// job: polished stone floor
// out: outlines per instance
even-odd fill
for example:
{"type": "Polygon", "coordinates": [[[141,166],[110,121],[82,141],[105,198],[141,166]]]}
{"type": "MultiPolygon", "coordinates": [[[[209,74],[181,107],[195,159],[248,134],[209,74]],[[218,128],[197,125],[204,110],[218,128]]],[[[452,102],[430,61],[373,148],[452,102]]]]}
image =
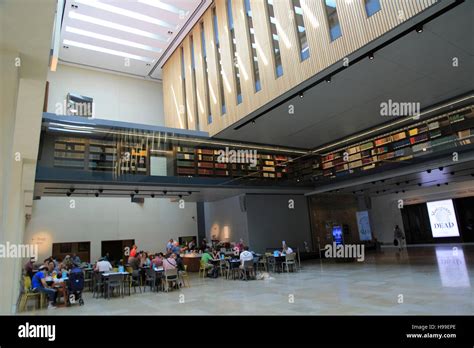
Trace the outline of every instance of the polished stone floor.
{"type": "Polygon", "coordinates": [[[461,315],[474,313],[474,245],[411,247],[399,254],[392,248],[384,248],[380,254],[367,254],[364,262],[343,263],[332,260],[314,260],[303,262],[301,272],[286,274],[270,274],[270,279],[247,281],[216,279],[199,279],[196,274],[191,277],[191,287],[167,293],[146,293],[107,300],[93,298],[90,292],[84,292],[85,305],[49,310],[33,310],[24,314],[79,315],[247,315],[394,315],[400,314],[413,315],[433,315],[442,314],[461,315]]]}

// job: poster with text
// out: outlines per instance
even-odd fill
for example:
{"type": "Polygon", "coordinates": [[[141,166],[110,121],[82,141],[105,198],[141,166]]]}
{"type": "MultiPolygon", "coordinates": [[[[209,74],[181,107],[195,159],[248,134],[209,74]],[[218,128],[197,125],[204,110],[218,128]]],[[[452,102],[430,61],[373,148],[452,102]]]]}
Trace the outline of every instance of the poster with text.
{"type": "Polygon", "coordinates": [[[373,239],[372,238],[371,234],[371,230],[368,211],[359,211],[361,212],[356,212],[357,222],[360,239],[361,241],[365,241],[373,239]]]}
{"type": "Polygon", "coordinates": [[[452,199],[439,201],[427,202],[427,206],[433,238],[451,237],[459,237],[459,233],[457,221],[452,199]]]}

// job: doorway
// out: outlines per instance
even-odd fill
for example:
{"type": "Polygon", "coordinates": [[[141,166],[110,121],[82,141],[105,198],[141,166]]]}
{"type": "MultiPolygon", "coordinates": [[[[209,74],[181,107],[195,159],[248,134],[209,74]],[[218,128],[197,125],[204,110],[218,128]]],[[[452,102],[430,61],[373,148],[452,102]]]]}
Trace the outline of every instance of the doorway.
{"type": "Polygon", "coordinates": [[[102,241],[101,248],[101,255],[105,257],[108,253],[108,258],[109,262],[113,265],[118,264],[122,258],[125,264],[128,260],[128,256],[125,256],[125,251],[127,247],[129,251],[135,243],[135,239],[130,239],[128,240],[118,240],[102,241]]]}

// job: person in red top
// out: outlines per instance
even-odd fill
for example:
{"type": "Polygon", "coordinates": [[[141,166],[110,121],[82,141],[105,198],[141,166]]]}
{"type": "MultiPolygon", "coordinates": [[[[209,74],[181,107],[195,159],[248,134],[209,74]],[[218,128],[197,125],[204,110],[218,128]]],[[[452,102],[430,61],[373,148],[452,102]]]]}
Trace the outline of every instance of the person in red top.
{"type": "Polygon", "coordinates": [[[134,258],[137,257],[137,249],[138,249],[137,245],[134,244],[132,247],[132,251],[131,249],[130,254],[129,256],[134,258]]]}

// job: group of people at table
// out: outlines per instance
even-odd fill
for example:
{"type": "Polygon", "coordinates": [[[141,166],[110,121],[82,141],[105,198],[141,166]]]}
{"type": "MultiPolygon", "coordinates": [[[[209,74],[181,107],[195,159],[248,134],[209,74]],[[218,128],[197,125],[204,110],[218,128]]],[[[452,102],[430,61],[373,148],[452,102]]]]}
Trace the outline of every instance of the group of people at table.
{"type": "MultiPolygon", "coordinates": [[[[153,254],[143,251],[138,251],[138,246],[133,244],[126,265],[123,259],[116,262],[110,258],[109,254],[100,258],[92,267],[93,271],[103,273],[112,272],[115,267],[117,272],[126,273],[126,266],[130,267],[134,270],[138,270],[146,268],[151,268],[165,271],[175,269],[182,272],[186,269],[181,254],[187,251],[201,251],[201,264],[208,270],[215,268],[215,261],[224,259],[225,254],[215,248],[210,247],[204,238],[199,247],[194,239],[185,245],[181,245],[176,241],[170,239],[167,244],[165,253],[161,252],[153,254]]],[[[82,263],[79,257],[75,253],[71,256],[67,255],[61,262],[52,256],[46,259],[39,267],[35,267],[34,258],[29,259],[24,268],[24,273],[31,278],[32,290],[36,292],[41,292],[47,294],[49,301],[48,309],[55,308],[57,296],[57,284],[64,282],[67,278],[70,271],[74,268],[88,268],[87,263],[82,263]]],[[[233,245],[233,255],[239,259],[233,259],[241,264],[238,266],[243,269],[245,261],[252,261],[257,254],[249,250],[249,247],[241,240],[233,245]]],[[[283,241],[281,250],[274,250],[274,256],[281,256],[292,254],[293,250],[283,241]]]]}

